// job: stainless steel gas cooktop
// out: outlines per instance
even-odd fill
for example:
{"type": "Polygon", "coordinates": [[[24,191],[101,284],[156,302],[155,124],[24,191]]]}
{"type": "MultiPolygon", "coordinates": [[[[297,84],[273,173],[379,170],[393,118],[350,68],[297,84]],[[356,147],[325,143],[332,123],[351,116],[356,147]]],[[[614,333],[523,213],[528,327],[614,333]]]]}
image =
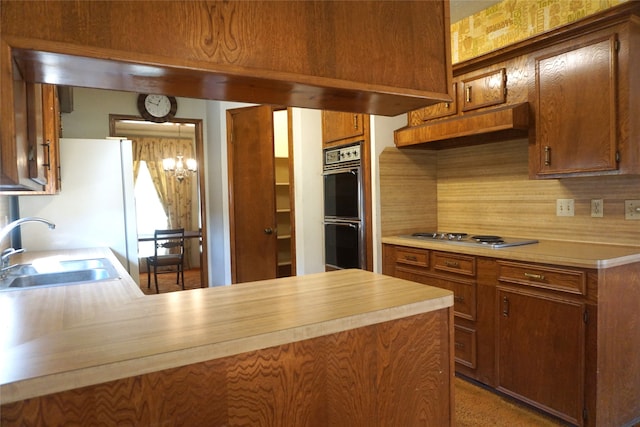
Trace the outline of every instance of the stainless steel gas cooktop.
{"type": "Polygon", "coordinates": [[[538,240],[521,238],[497,236],[498,235],[470,235],[466,233],[438,232],[418,232],[410,235],[400,236],[402,237],[421,240],[435,240],[455,244],[471,246],[484,246],[494,248],[500,248],[525,245],[538,243],[538,240]]]}

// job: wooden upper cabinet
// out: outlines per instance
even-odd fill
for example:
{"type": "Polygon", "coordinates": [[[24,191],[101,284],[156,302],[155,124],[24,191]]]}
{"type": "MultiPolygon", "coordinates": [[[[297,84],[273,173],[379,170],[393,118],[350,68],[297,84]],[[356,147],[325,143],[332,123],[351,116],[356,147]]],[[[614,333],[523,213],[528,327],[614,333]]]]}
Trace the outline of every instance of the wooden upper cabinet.
{"type": "Polygon", "coordinates": [[[326,147],[345,144],[356,141],[363,138],[365,130],[365,125],[364,120],[369,116],[363,114],[338,112],[332,111],[322,111],[322,132],[323,146],[326,147]]]}
{"type": "Polygon", "coordinates": [[[476,109],[505,103],[507,94],[506,89],[507,76],[505,67],[501,69],[487,72],[477,76],[465,78],[461,81],[462,101],[462,111],[468,111],[476,109]]]}
{"type": "Polygon", "coordinates": [[[537,159],[537,176],[577,173],[611,171],[617,169],[618,129],[617,85],[618,55],[616,48],[618,44],[616,33],[596,37],[590,36],[578,39],[534,56],[535,78],[534,98],[536,115],[535,155],[537,159]]]}
{"type": "Polygon", "coordinates": [[[59,127],[59,109],[55,86],[30,83],[18,78],[12,81],[10,87],[13,98],[11,109],[14,113],[13,119],[4,121],[0,132],[2,136],[1,155],[0,193],[13,194],[55,194],[59,189],[58,131],[59,127]]]}
{"type": "Polygon", "coordinates": [[[396,2],[376,1],[220,1],[73,2],[59,1],[2,2],[1,36],[6,41],[25,78],[29,81],[150,93],[160,93],[194,98],[235,101],[376,114],[392,116],[448,99],[451,79],[449,0],[396,2]]]}

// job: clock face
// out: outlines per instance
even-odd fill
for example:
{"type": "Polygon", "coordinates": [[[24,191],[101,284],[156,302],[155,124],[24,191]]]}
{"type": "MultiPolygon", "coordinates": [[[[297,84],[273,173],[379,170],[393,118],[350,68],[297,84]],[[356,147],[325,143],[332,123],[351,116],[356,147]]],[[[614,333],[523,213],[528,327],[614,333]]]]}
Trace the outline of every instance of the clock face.
{"type": "Polygon", "coordinates": [[[171,110],[171,104],[170,100],[167,96],[161,95],[148,95],[145,100],[145,107],[148,113],[155,117],[163,117],[168,115],[171,110]]]}
{"type": "Polygon", "coordinates": [[[177,113],[177,103],[175,97],[171,96],[152,94],[140,94],[138,98],[138,109],[143,118],[150,121],[161,123],[170,119],[177,113]]]}

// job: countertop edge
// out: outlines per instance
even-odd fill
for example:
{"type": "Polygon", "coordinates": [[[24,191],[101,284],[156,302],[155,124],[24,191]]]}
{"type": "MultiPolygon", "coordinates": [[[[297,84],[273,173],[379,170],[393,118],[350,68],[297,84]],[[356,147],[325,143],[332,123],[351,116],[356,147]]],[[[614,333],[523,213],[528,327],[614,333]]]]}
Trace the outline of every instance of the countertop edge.
{"type": "Polygon", "coordinates": [[[640,247],[630,246],[547,240],[541,240],[536,244],[493,249],[481,247],[457,245],[436,240],[415,240],[400,236],[387,236],[381,238],[382,244],[388,244],[464,254],[491,258],[559,265],[572,267],[596,269],[605,269],[640,262],[640,247]]]}

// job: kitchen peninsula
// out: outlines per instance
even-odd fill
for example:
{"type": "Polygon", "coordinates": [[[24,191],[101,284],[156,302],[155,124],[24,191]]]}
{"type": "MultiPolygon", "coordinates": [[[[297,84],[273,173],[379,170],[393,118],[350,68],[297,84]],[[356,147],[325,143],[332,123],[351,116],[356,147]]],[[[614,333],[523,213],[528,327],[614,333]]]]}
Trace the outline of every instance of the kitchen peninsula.
{"type": "MultiPolygon", "coordinates": [[[[451,425],[453,405],[453,296],[449,291],[360,270],[345,270],[215,288],[199,289],[145,297],[122,268],[120,280],[16,291],[0,292],[3,332],[0,356],[1,425],[117,424],[154,425],[179,422],[185,425],[451,425]]],[[[110,251],[98,249],[64,253],[69,257],[113,257],[110,251]]],[[[18,263],[50,255],[50,253],[21,253],[18,263]]]]}

